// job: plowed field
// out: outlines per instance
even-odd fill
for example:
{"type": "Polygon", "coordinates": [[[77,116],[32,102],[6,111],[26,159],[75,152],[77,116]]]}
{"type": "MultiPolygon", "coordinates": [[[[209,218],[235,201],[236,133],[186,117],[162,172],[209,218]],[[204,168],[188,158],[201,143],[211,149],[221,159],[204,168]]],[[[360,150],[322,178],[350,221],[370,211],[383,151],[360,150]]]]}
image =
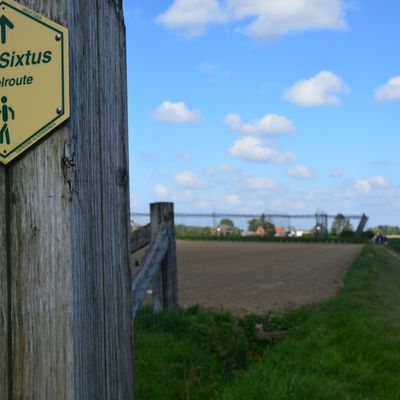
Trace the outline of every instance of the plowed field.
{"type": "Polygon", "coordinates": [[[196,304],[213,309],[227,309],[240,316],[250,313],[262,314],[270,310],[290,308],[319,301],[330,297],[341,287],[346,271],[362,249],[361,245],[260,243],[189,241],[177,241],[180,300],[181,305],[185,307],[196,304]]]}

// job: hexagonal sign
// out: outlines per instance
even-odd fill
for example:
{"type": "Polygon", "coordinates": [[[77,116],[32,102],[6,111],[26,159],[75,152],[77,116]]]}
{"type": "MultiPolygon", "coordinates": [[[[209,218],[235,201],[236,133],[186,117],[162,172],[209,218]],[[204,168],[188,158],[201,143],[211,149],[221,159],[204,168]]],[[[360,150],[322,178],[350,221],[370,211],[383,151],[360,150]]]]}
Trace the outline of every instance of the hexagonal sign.
{"type": "Polygon", "coordinates": [[[0,163],[7,164],[56,127],[69,118],[69,83],[68,30],[56,23],[11,0],[0,1],[0,163]]]}

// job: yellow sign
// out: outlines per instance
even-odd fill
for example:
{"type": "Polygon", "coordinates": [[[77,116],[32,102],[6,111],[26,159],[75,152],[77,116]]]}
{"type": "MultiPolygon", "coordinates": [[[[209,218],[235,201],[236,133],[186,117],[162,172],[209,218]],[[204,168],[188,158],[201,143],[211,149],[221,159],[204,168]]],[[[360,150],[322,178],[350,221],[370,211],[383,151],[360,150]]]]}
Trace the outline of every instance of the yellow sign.
{"type": "Polygon", "coordinates": [[[56,127],[69,118],[69,85],[68,30],[56,23],[11,0],[0,1],[0,163],[7,164],[56,127]]]}

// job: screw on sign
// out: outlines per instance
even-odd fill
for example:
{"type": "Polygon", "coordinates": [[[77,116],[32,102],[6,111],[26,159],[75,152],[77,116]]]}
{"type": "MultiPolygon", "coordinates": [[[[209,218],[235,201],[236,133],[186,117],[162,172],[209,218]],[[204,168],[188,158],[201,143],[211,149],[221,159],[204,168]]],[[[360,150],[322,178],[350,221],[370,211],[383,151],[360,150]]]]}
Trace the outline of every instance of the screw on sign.
{"type": "Polygon", "coordinates": [[[10,162],[59,125],[69,118],[69,70],[68,47],[68,30],[60,25],[37,14],[12,0],[0,1],[0,152],[0,163],[6,164],[10,162]]]}

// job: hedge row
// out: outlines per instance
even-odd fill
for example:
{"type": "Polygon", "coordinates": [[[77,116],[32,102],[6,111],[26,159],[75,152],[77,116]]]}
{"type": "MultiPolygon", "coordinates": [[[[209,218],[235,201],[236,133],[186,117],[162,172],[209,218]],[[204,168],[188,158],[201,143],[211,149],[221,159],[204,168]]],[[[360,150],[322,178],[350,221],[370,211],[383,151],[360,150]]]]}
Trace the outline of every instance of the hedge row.
{"type": "MultiPolygon", "coordinates": [[[[352,243],[356,243],[354,238],[344,237],[346,238],[335,237],[329,236],[325,238],[318,238],[310,236],[302,237],[276,237],[254,236],[245,236],[231,235],[227,236],[205,235],[192,235],[188,234],[184,235],[177,234],[176,239],[187,240],[219,241],[247,242],[271,242],[294,243],[342,243],[347,244],[352,243]]],[[[363,237],[361,241],[357,242],[358,243],[364,243],[368,242],[369,238],[363,237]]]]}

